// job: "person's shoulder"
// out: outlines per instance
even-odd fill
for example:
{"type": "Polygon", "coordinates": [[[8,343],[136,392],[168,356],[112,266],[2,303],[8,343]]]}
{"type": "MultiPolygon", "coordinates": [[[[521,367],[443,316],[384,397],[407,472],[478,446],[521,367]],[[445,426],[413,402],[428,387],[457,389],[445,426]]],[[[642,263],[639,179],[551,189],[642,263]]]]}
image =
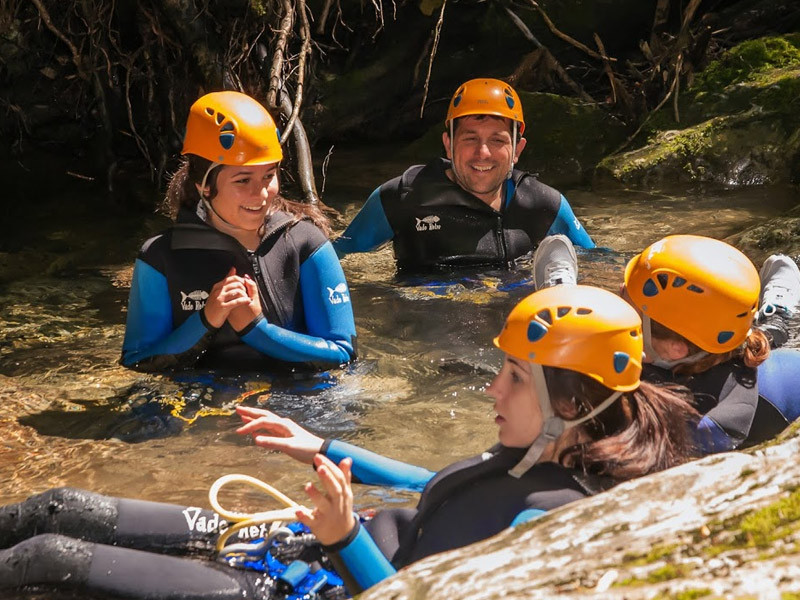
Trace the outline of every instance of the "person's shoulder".
{"type": "Polygon", "coordinates": [[[515,186],[512,203],[521,208],[529,208],[539,210],[545,207],[557,212],[560,207],[562,199],[562,194],[556,189],[542,182],[533,174],[523,171],[515,170],[513,174],[513,182],[515,186]]]}
{"type": "Polygon", "coordinates": [[[140,248],[139,253],[140,258],[162,253],[168,250],[170,242],[169,241],[171,237],[172,229],[170,228],[146,240],[140,248]]]}
{"type": "Polygon", "coordinates": [[[301,263],[305,260],[319,248],[329,241],[328,238],[320,228],[316,226],[310,218],[297,218],[285,215],[293,221],[289,223],[286,230],[286,235],[291,239],[292,243],[298,250],[301,256],[301,263]]]}

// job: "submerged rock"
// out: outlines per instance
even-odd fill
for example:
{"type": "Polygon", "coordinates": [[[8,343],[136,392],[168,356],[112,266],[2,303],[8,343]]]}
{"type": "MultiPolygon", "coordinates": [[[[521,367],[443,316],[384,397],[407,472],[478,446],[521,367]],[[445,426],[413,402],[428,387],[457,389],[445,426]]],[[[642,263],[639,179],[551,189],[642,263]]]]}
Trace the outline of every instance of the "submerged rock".
{"type": "Polygon", "coordinates": [[[675,123],[671,108],[665,108],[651,119],[649,141],[640,148],[605,158],[596,168],[596,180],[615,180],[629,185],[658,186],[676,182],[713,182],[728,185],[747,185],[790,182],[797,179],[796,167],[800,158],[800,112],[797,107],[800,96],[800,33],[746,41],[734,47],[697,76],[693,86],[682,97],[679,105],[681,122],[675,123]]]}
{"type": "Polygon", "coordinates": [[[796,459],[800,446],[800,437],[796,432],[784,436],[782,441],[746,452],[717,455],[621,485],[608,492],[563,507],[531,522],[466,548],[430,557],[413,565],[362,595],[362,599],[456,599],[485,600],[497,598],[602,598],[607,599],[750,598],[769,599],[794,598],[800,591],[800,465],[796,459]]]}

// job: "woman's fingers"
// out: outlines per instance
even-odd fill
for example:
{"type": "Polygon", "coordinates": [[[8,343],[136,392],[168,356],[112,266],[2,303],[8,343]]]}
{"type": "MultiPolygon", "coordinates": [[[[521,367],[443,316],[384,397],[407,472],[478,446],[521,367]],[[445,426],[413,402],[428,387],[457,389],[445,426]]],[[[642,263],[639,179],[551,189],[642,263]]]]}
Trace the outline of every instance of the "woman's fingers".
{"type": "Polygon", "coordinates": [[[257,407],[245,406],[240,405],[236,407],[236,413],[242,417],[246,416],[252,418],[265,417],[272,416],[277,417],[277,415],[271,411],[257,407]]]}

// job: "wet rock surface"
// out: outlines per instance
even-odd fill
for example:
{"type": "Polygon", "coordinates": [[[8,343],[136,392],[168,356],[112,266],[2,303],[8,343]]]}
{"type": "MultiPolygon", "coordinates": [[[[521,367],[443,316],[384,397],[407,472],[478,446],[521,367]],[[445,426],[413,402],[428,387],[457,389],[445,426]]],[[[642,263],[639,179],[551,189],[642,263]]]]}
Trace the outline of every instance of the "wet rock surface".
{"type": "Polygon", "coordinates": [[[645,599],[730,598],[787,599],[800,592],[800,490],[800,466],[796,461],[800,440],[796,432],[784,434],[780,441],[750,451],[712,456],[665,472],[620,485],[609,492],[560,508],[526,525],[506,531],[482,543],[422,560],[364,594],[362,599],[411,599],[578,598],[645,599]]]}

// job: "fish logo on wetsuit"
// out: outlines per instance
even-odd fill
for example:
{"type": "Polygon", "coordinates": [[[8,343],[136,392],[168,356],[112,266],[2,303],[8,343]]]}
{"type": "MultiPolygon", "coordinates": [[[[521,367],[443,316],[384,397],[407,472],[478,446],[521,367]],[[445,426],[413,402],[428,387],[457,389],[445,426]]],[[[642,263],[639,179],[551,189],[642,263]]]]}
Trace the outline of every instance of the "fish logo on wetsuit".
{"type": "Polygon", "coordinates": [[[181,308],[186,311],[198,311],[203,308],[209,295],[205,290],[196,290],[187,294],[181,291],[180,290],[181,298],[181,308]]]}
{"type": "Polygon", "coordinates": [[[344,281],[333,288],[327,287],[329,295],[329,300],[331,304],[339,304],[351,302],[350,301],[347,285],[344,281]]]}
{"type": "Polygon", "coordinates": [[[441,225],[437,223],[439,223],[441,217],[434,215],[430,215],[421,219],[415,217],[416,221],[416,227],[415,225],[417,231],[428,231],[437,230],[441,229],[441,225]]]}

